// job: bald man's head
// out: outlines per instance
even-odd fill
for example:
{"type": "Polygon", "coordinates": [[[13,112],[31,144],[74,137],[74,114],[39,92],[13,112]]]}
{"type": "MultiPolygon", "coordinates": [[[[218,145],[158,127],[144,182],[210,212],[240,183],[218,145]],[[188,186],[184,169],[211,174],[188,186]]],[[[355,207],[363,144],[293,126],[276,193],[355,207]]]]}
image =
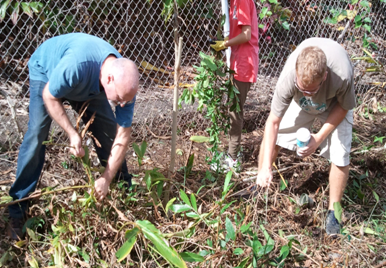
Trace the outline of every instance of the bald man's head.
{"type": "Polygon", "coordinates": [[[114,77],[114,81],[118,95],[125,100],[130,97],[134,97],[137,92],[139,84],[139,74],[138,69],[135,63],[129,59],[123,58],[116,58],[112,63],[110,67],[110,72],[114,77]]]}

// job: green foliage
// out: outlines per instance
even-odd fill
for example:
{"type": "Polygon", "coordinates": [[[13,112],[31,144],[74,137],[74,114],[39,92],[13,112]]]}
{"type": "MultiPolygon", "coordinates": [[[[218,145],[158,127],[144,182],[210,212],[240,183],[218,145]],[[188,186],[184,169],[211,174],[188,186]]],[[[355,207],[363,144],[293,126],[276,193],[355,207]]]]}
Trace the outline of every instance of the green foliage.
{"type": "MultiPolygon", "coordinates": [[[[182,94],[179,100],[179,106],[183,102],[189,104],[193,104],[197,98],[198,100],[198,111],[202,112],[207,119],[211,121],[209,128],[206,130],[210,137],[208,142],[212,145],[209,150],[213,153],[213,158],[208,162],[213,163],[219,162],[221,154],[219,151],[220,137],[220,132],[228,133],[230,126],[230,119],[227,110],[240,112],[238,96],[239,92],[238,91],[230,79],[226,79],[227,76],[233,74],[234,72],[226,66],[223,61],[212,56],[210,56],[200,52],[201,62],[199,67],[195,66],[195,68],[198,74],[195,78],[197,82],[193,90],[185,89],[182,94]]],[[[204,139],[193,138],[196,140],[202,140],[204,139]]]]}
{"type": "Polygon", "coordinates": [[[15,24],[16,24],[20,15],[21,14],[25,14],[32,18],[33,18],[33,14],[37,14],[41,12],[43,5],[41,2],[23,2],[7,0],[4,0],[0,2],[0,22],[4,20],[7,13],[7,10],[10,15],[11,21],[15,24]]]}
{"type": "Polygon", "coordinates": [[[140,147],[135,143],[132,144],[132,146],[137,156],[138,160],[139,167],[140,166],[142,165],[142,161],[146,151],[147,145],[146,141],[143,141],[140,147]]]}
{"type": "Polygon", "coordinates": [[[151,241],[154,245],[159,254],[171,264],[177,267],[187,267],[186,264],[178,253],[170,246],[165,242],[160,231],[156,228],[153,224],[146,220],[142,221],[137,221],[136,224],[140,229],[145,238],[151,241]]]}
{"type": "MultiPolygon", "coordinates": [[[[323,23],[332,24],[336,24],[346,19],[353,20],[355,28],[361,28],[365,29],[368,33],[371,33],[371,18],[369,17],[371,13],[371,5],[369,1],[365,0],[360,1],[356,0],[347,1],[347,3],[353,5],[353,9],[347,7],[347,9],[339,8],[337,9],[329,5],[329,12],[331,16],[325,19],[323,23]]],[[[364,48],[371,46],[375,49],[378,49],[377,45],[371,41],[371,37],[365,32],[362,40],[362,44],[364,48]]]]}
{"type": "Polygon", "coordinates": [[[119,249],[116,253],[117,261],[120,262],[126,258],[130,253],[135,243],[137,238],[137,234],[138,234],[140,230],[136,227],[131,230],[128,230],[125,235],[125,239],[126,239],[125,243],[119,249]]]}
{"type": "Polygon", "coordinates": [[[334,215],[336,219],[337,219],[339,223],[342,223],[342,214],[343,212],[342,207],[340,203],[341,202],[334,202],[333,207],[334,205],[334,215]]]}
{"type": "Polygon", "coordinates": [[[201,136],[192,136],[191,135],[190,140],[194,142],[201,143],[209,142],[210,138],[209,137],[201,136]]]}
{"type": "Polygon", "coordinates": [[[292,11],[288,8],[284,8],[281,4],[281,3],[276,0],[261,0],[259,1],[263,4],[263,8],[260,11],[259,16],[261,23],[260,25],[259,23],[259,28],[261,28],[265,29],[264,33],[268,30],[266,27],[271,25],[275,25],[275,24],[279,25],[286,30],[290,30],[290,23],[289,23],[292,13],[292,11]]]}
{"type": "MultiPolygon", "coordinates": [[[[363,51],[365,55],[361,57],[353,57],[353,60],[361,60],[366,62],[370,64],[370,65],[371,66],[366,68],[366,72],[382,72],[386,73],[384,69],[384,65],[377,60],[376,60],[370,52],[364,48],[362,48],[363,51]]],[[[366,38],[368,34],[364,34],[364,38],[366,38]]],[[[368,47],[368,46],[367,44],[366,46],[364,42],[364,47],[368,47]]]]}
{"type": "MultiPolygon", "coordinates": [[[[161,14],[164,18],[166,24],[167,23],[174,12],[174,1],[175,1],[177,5],[179,8],[183,8],[188,2],[189,0],[163,0],[163,9],[161,14]]],[[[147,1],[151,4],[153,1],[154,0],[149,0],[147,1]]]]}

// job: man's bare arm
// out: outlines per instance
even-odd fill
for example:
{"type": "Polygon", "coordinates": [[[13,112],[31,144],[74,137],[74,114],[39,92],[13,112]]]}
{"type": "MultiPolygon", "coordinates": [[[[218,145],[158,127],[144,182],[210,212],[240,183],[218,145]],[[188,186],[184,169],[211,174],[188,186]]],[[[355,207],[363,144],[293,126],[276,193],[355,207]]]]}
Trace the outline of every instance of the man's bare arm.
{"type": "Polygon", "coordinates": [[[279,127],[282,118],[278,117],[271,112],[267,120],[264,133],[264,137],[261,145],[258,166],[259,166],[258,175],[256,181],[257,184],[263,187],[269,185],[272,179],[272,165],[276,143],[279,127]]]}
{"type": "Polygon", "coordinates": [[[121,166],[124,160],[127,149],[130,139],[131,131],[131,127],[125,128],[118,126],[117,129],[117,134],[112,147],[109,159],[108,160],[105,171],[99,179],[95,181],[95,195],[98,200],[103,200],[106,196],[108,192],[109,186],[111,183],[118,170],[121,166]]]}
{"type": "Polygon", "coordinates": [[[81,138],[72,125],[68,117],[62,104],[62,100],[55,97],[50,93],[49,88],[49,81],[44,87],[42,95],[45,106],[52,119],[58,123],[61,128],[65,131],[70,139],[71,152],[76,156],[81,157],[84,155],[84,151],[82,147],[82,143],[81,138]]]}
{"type": "Polygon", "coordinates": [[[316,150],[320,145],[330,134],[343,120],[347,114],[348,110],[343,109],[339,103],[336,103],[335,105],[328,116],[327,120],[326,121],[321,128],[318,133],[314,134],[311,135],[311,138],[309,144],[301,149],[298,150],[299,155],[303,157],[309,156],[310,155],[316,151],[316,150]]]}

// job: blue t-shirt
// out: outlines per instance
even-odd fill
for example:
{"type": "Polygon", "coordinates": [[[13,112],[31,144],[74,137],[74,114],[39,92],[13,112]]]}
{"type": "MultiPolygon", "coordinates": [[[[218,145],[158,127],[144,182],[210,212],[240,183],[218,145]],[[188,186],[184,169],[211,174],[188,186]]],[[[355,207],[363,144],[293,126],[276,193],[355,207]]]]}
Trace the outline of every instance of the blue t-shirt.
{"type": "MultiPolygon", "coordinates": [[[[109,55],[113,55],[118,58],[122,57],[115,48],[103,40],[97,37],[82,33],[72,33],[51,38],[43,43],[33,54],[28,64],[29,67],[30,79],[46,82],[49,82],[49,90],[52,95],[57,98],[64,98],[75,101],[86,101],[101,93],[99,76],[102,65],[104,61],[109,55]]],[[[135,102],[135,97],[132,102],[124,107],[116,106],[116,122],[122,127],[130,127],[132,122],[135,102]]]]}

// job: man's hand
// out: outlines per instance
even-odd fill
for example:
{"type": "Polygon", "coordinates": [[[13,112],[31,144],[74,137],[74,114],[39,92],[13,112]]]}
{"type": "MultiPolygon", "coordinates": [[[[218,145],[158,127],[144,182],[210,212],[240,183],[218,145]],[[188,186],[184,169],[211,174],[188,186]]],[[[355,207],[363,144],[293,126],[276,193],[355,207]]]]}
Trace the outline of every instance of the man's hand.
{"type": "Polygon", "coordinates": [[[75,133],[70,136],[70,142],[71,148],[70,152],[76,156],[77,157],[83,157],[85,153],[85,152],[82,146],[82,141],[80,136],[76,133],[75,133]]]}
{"type": "Polygon", "coordinates": [[[314,153],[320,145],[322,141],[319,138],[316,134],[311,134],[311,138],[309,143],[307,146],[300,148],[299,147],[297,151],[300,157],[306,157],[314,153]]]}
{"type": "Polygon", "coordinates": [[[225,45],[225,41],[215,41],[215,44],[210,45],[214,50],[219,51],[226,49],[225,45]]]}
{"type": "Polygon", "coordinates": [[[259,172],[256,179],[256,183],[258,186],[265,187],[269,187],[269,186],[271,182],[273,177],[272,172],[272,170],[262,168],[259,172]]]}
{"type": "Polygon", "coordinates": [[[103,177],[101,177],[95,181],[95,192],[94,194],[96,198],[98,201],[102,201],[107,195],[109,191],[109,189],[110,181],[103,177]]]}

